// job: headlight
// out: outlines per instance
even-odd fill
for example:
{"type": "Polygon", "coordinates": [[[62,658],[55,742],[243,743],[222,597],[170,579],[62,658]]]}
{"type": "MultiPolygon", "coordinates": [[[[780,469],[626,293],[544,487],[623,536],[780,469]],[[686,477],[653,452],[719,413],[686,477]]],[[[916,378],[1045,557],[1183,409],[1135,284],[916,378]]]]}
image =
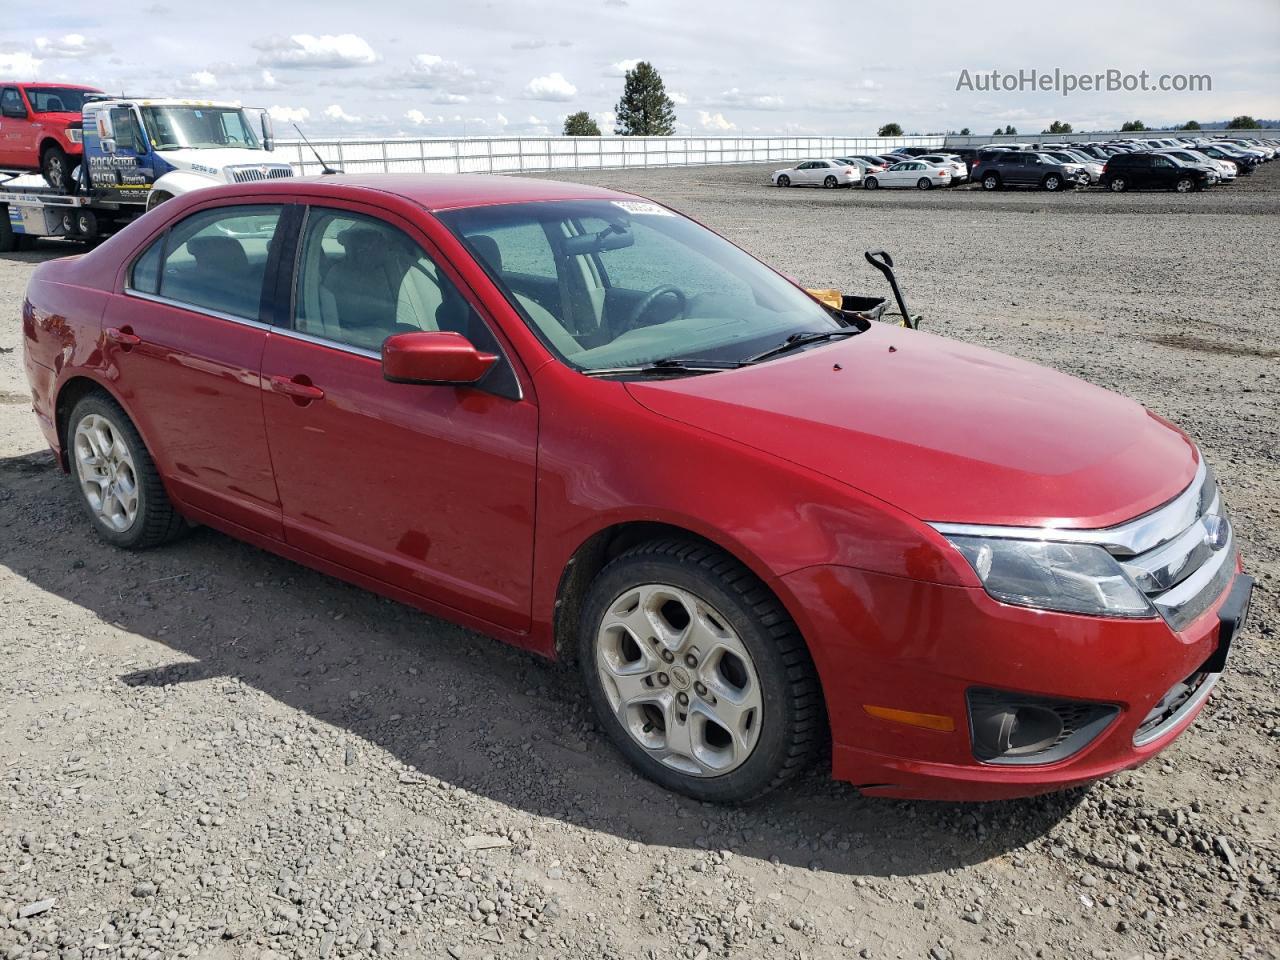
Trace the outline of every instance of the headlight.
{"type": "Polygon", "coordinates": [[[1008,604],[1072,613],[1121,617],[1145,617],[1154,615],[1154,611],[1146,598],[1125,575],[1113,557],[1100,546],[1039,541],[960,536],[947,537],[967,560],[991,596],[1008,604]]]}
{"type": "Polygon", "coordinates": [[[66,132],[70,142],[77,143],[81,143],[83,140],[83,128],[68,128],[66,132]]]}

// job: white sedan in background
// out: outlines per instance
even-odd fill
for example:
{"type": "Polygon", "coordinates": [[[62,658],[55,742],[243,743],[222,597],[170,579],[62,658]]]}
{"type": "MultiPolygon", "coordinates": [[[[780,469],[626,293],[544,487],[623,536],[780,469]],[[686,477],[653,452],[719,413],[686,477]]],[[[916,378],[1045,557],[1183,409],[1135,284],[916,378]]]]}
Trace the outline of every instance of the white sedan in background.
{"type": "Polygon", "coordinates": [[[876,189],[880,187],[915,187],[925,191],[935,186],[948,186],[951,181],[951,172],[947,167],[930,165],[919,160],[912,160],[898,163],[881,172],[867,177],[863,187],[867,189],[876,189]]]}
{"type": "Polygon", "coordinates": [[[935,166],[941,166],[946,167],[951,171],[952,177],[951,181],[952,185],[962,183],[968,179],[968,168],[964,161],[957,155],[941,153],[923,155],[916,158],[920,161],[935,166]]]}
{"type": "Polygon", "coordinates": [[[780,187],[811,185],[829,188],[844,187],[852,187],[862,181],[861,169],[855,165],[844,164],[835,159],[816,159],[802,162],[792,167],[775,171],[771,176],[771,182],[780,187]]]}

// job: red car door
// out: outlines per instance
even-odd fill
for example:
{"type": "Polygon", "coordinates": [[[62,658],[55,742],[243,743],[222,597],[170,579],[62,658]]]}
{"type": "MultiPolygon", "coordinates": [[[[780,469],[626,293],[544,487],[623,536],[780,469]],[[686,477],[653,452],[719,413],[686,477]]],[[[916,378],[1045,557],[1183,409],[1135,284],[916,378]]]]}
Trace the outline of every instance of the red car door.
{"type": "Polygon", "coordinates": [[[2,86],[0,90],[0,168],[24,168],[38,165],[38,158],[32,159],[28,154],[32,152],[24,148],[30,136],[31,123],[26,104],[18,86],[2,86]]]}
{"type": "Polygon", "coordinates": [[[262,410],[260,363],[269,325],[264,293],[272,242],[281,223],[284,204],[225,204],[196,211],[172,226],[134,260],[126,276],[123,294],[111,298],[103,318],[104,353],[110,360],[115,384],[155,458],[170,490],[182,502],[259,533],[281,539],[280,506],[270,462],[262,410]]]}
{"type": "Polygon", "coordinates": [[[455,330],[486,351],[503,353],[489,326],[418,230],[389,213],[360,205],[326,201],[326,206],[310,206],[298,239],[294,301],[290,329],[276,329],[268,336],[263,361],[265,419],[289,544],[404,590],[503,627],[520,630],[529,624],[538,416],[536,405],[522,390],[509,353],[496,370],[504,389],[391,383],[382,377],[379,348],[387,335],[418,330],[455,330]]]}

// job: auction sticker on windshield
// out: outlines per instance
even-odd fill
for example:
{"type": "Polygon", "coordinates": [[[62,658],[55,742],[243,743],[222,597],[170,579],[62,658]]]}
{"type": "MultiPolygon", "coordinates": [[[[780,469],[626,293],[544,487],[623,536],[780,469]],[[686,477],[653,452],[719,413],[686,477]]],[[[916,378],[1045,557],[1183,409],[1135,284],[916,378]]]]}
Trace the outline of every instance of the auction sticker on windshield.
{"type": "Polygon", "coordinates": [[[636,201],[612,201],[613,205],[633,215],[675,216],[671,211],[656,204],[636,201]]]}

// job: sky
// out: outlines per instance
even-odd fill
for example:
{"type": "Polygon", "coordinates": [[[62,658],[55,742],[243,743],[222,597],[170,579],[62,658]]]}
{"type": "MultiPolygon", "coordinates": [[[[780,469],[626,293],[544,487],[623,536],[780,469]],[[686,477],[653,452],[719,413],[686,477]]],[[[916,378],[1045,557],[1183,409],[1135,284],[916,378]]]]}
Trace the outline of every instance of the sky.
{"type": "Polygon", "coordinates": [[[311,136],[486,136],[559,134],[565,115],[586,109],[609,134],[626,69],[640,59],[654,63],[676,105],[678,133],[874,135],[884,123],[896,122],[908,133],[960,131],[986,134],[1009,123],[1023,133],[1037,133],[1056,119],[1077,129],[1115,129],[1123,120],[1140,119],[1149,126],[1224,119],[1240,114],[1280,119],[1280,0],[1073,1],[1068,8],[1043,1],[1017,6],[1018,18],[979,16],[976,3],[917,0],[825,0],[811,7],[787,0],[472,0],[276,0],[272,3],[232,0],[196,5],[163,0],[122,8],[92,0],[39,4],[0,0],[0,79],[80,82],[135,96],[183,96],[234,101],[270,109],[282,136],[295,121],[311,136]],[[1210,90],[1086,91],[982,89],[989,72],[1055,71],[1078,75],[1147,73],[1153,86],[1161,76],[1208,75],[1210,90]]]}

